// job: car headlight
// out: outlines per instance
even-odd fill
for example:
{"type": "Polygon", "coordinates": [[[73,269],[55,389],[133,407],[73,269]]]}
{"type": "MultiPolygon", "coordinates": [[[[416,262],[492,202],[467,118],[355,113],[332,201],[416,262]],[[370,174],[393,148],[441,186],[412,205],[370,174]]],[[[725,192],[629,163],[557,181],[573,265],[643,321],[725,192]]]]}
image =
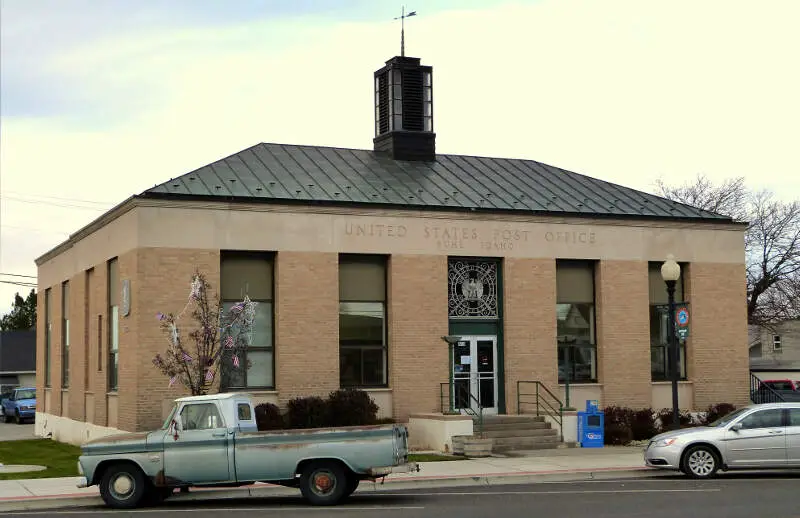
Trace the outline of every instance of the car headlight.
{"type": "Polygon", "coordinates": [[[656,441],[655,440],[654,446],[657,447],[665,447],[669,446],[673,444],[677,441],[677,438],[669,438],[667,439],[663,439],[656,441]]]}

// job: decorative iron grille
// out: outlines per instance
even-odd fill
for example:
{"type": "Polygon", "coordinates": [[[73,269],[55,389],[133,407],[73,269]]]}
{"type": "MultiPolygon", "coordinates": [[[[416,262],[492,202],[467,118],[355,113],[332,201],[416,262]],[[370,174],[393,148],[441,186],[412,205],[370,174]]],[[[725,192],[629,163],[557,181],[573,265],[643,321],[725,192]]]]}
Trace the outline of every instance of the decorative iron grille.
{"type": "Polygon", "coordinates": [[[450,318],[479,319],[493,319],[498,318],[498,280],[497,263],[490,261],[468,260],[452,260],[448,266],[448,286],[449,294],[448,301],[450,318]]]}

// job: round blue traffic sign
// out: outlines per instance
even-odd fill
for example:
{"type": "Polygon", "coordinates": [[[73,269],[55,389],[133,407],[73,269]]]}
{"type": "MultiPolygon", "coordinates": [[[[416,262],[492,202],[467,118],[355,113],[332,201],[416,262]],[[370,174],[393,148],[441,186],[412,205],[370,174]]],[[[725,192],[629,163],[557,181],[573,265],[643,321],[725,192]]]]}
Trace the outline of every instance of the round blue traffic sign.
{"type": "Polygon", "coordinates": [[[688,325],[689,319],[689,313],[687,308],[680,308],[676,315],[676,321],[680,326],[684,326],[688,325]]]}

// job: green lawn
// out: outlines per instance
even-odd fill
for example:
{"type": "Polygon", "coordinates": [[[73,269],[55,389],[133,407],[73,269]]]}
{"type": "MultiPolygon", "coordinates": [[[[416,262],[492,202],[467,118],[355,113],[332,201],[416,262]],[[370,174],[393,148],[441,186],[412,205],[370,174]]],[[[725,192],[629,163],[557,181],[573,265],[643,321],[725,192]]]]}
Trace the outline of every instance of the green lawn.
{"type": "Polygon", "coordinates": [[[81,452],[79,447],[46,439],[34,439],[30,440],[17,440],[0,442],[0,463],[7,465],[17,465],[21,464],[47,466],[46,470],[40,471],[17,473],[0,473],[0,480],[6,480],[79,476],[77,469],[77,460],[81,452]]]}
{"type": "Polygon", "coordinates": [[[409,454],[407,459],[411,462],[427,462],[450,461],[465,460],[467,457],[450,455],[428,454],[409,454]]]}

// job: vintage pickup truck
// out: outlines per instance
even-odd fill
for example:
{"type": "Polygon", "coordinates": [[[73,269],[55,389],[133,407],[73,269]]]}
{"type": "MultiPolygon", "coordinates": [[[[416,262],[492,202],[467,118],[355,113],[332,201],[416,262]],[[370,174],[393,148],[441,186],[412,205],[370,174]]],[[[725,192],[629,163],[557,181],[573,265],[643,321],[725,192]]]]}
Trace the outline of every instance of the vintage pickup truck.
{"type": "Polygon", "coordinates": [[[101,496],[107,505],[114,508],[132,508],[160,503],[178,488],[201,487],[230,487],[262,482],[299,488],[304,498],[313,505],[334,505],[354,492],[361,480],[375,480],[397,472],[420,471],[416,463],[408,462],[408,428],[401,424],[297,430],[258,431],[255,420],[254,404],[246,393],[225,393],[178,398],[160,430],[109,436],[84,443],[78,462],[78,470],[83,479],[79,487],[98,485],[101,496]]]}

